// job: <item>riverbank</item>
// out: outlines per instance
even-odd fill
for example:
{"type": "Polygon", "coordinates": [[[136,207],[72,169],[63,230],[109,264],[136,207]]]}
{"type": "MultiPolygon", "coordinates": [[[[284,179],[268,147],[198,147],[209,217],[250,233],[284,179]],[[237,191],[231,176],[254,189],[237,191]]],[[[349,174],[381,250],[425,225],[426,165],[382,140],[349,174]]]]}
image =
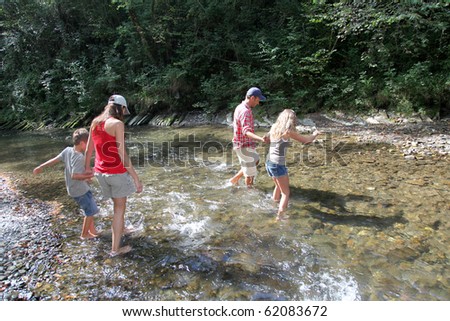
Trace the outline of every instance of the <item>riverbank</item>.
{"type": "MultiPolygon", "coordinates": [[[[435,120],[419,115],[406,117],[401,115],[381,111],[376,114],[358,115],[351,115],[336,111],[337,112],[308,114],[300,117],[298,129],[302,132],[311,132],[317,128],[321,131],[343,136],[355,136],[358,142],[365,143],[383,143],[392,144],[401,151],[407,160],[416,160],[431,156],[450,156],[450,118],[435,120]]],[[[153,126],[158,127],[192,127],[210,125],[232,126],[232,112],[226,111],[213,114],[208,114],[201,112],[190,112],[182,114],[133,115],[125,120],[127,127],[153,126]]],[[[255,127],[268,128],[276,121],[276,115],[268,115],[261,109],[255,111],[255,127]]],[[[54,129],[54,125],[42,126],[26,123],[27,127],[17,126],[12,128],[26,131],[54,129]]],[[[64,129],[81,127],[81,119],[77,122],[70,122],[71,126],[61,126],[64,129]]],[[[9,127],[1,127],[0,129],[6,129],[9,127]]]]}
{"type": "MultiPolygon", "coordinates": [[[[330,133],[340,136],[354,136],[359,143],[381,143],[392,144],[404,155],[406,160],[416,160],[432,156],[443,157],[450,155],[450,118],[434,121],[426,117],[415,116],[407,117],[396,115],[388,115],[385,111],[369,116],[352,116],[337,112],[328,114],[322,113],[307,114],[300,118],[298,128],[302,132],[311,132],[317,129],[325,133],[330,133]]],[[[172,122],[173,126],[198,126],[206,124],[213,125],[218,124],[232,127],[232,113],[210,116],[198,113],[190,113],[177,122],[172,122]]],[[[255,127],[270,128],[276,118],[256,115],[255,127]]],[[[156,126],[165,125],[161,121],[165,117],[156,117],[156,121],[150,124],[156,126]]]]}
{"type": "Polygon", "coordinates": [[[391,144],[397,148],[404,156],[408,160],[415,160],[422,159],[433,156],[438,157],[448,157],[450,154],[450,119],[445,119],[437,121],[415,117],[408,118],[397,116],[388,117],[385,113],[365,118],[357,117],[352,117],[338,113],[332,116],[319,114],[310,115],[305,119],[309,119],[306,124],[310,123],[322,131],[335,133],[341,135],[355,136],[357,141],[363,143],[384,143],[391,144]]]}
{"type": "Polygon", "coordinates": [[[0,300],[11,301],[47,300],[52,298],[40,298],[36,290],[56,281],[58,277],[55,271],[61,257],[59,249],[61,244],[61,237],[53,231],[52,227],[55,216],[58,212],[58,204],[31,199],[23,195],[16,187],[10,178],[0,173],[0,192],[1,196],[0,205],[0,234],[3,238],[0,242],[0,300]]]}

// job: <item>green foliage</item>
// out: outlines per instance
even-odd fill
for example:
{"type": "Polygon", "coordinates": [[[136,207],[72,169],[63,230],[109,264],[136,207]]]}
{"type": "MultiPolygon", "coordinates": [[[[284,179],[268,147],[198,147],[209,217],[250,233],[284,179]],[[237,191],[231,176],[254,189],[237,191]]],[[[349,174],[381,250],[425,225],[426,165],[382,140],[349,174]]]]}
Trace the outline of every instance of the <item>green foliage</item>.
{"type": "Polygon", "coordinates": [[[328,25],[337,41],[333,47],[336,51],[323,79],[324,83],[318,92],[324,101],[324,106],[330,108],[348,108],[364,112],[373,108],[385,108],[406,113],[420,112],[435,115],[441,113],[448,113],[448,106],[445,102],[448,92],[447,82],[449,71],[449,5],[444,3],[404,2],[400,3],[378,2],[374,3],[356,2],[340,2],[315,9],[313,22],[328,25]]]}
{"type": "Polygon", "coordinates": [[[362,112],[374,109],[384,109],[435,116],[449,114],[450,89],[449,34],[449,2],[400,2],[256,0],[185,0],[78,0],[5,0],[1,11],[2,27],[2,88],[0,125],[35,122],[40,126],[55,123],[60,126],[76,126],[88,121],[101,111],[110,93],[120,93],[126,96],[134,113],[157,113],[161,108],[177,113],[195,109],[210,113],[233,108],[241,101],[248,87],[260,86],[269,98],[264,110],[275,113],[285,108],[292,108],[301,114],[326,109],[338,109],[362,112]]]}

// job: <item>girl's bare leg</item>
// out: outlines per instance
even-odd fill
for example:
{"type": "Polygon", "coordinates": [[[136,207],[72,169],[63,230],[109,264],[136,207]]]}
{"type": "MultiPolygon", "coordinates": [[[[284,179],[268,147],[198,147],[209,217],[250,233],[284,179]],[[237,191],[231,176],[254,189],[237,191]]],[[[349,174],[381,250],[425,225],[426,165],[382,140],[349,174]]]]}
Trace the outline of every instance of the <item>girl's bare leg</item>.
{"type": "Polygon", "coordinates": [[[273,195],[272,198],[274,202],[280,202],[281,194],[281,190],[277,182],[276,178],[273,178],[273,179],[275,186],[273,191],[273,195]]]}
{"type": "Polygon", "coordinates": [[[278,213],[277,216],[277,220],[281,220],[284,218],[284,214],[283,214],[286,209],[287,208],[290,194],[289,183],[289,179],[288,175],[284,175],[286,176],[282,176],[275,179],[278,187],[280,188],[281,196],[278,213]]]}
{"type": "Polygon", "coordinates": [[[112,248],[111,255],[115,255],[127,253],[131,250],[131,247],[129,246],[120,247],[121,238],[123,234],[124,223],[124,219],[127,197],[121,198],[113,198],[114,208],[114,215],[112,225],[112,248]]]}

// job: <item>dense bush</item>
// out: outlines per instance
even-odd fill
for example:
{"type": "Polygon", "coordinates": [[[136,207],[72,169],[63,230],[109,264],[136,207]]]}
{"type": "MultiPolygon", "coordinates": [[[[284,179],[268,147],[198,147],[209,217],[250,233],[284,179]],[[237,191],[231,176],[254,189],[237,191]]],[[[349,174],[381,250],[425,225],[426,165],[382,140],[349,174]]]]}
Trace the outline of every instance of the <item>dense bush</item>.
{"type": "Polygon", "coordinates": [[[287,107],[302,113],[334,109],[362,112],[384,109],[407,113],[419,113],[437,117],[449,114],[450,89],[449,35],[450,7],[448,2],[386,2],[340,1],[198,0],[95,0],[5,0],[1,9],[2,22],[2,88],[0,122],[4,126],[26,121],[42,125],[52,124],[71,126],[87,121],[101,110],[111,93],[123,93],[128,99],[134,113],[181,112],[197,109],[209,113],[232,108],[241,100],[248,86],[259,85],[270,98],[266,104],[269,110],[275,112],[287,107]]]}

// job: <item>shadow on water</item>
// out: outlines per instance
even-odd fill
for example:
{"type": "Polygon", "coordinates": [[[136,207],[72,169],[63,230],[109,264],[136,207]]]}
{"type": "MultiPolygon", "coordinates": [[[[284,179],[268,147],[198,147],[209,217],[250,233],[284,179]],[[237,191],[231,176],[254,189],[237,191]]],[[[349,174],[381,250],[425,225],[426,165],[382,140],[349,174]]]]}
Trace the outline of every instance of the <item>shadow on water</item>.
{"type": "MultiPolygon", "coordinates": [[[[334,224],[346,224],[356,226],[362,226],[378,228],[386,228],[398,223],[406,224],[408,222],[404,217],[403,211],[398,211],[396,214],[388,216],[378,216],[370,214],[362,214],[356,213],[348,209],[347,204],[349,202],[362,202],[369,203],[374,201],[373,197],[364,195],[352,194],[343,195],[333,192],[320,190],[296,188],[291,188],[291,192],[294,194],[301,195],[310,203],[317,203],[328,211],[322,210],[310,205],[305,205],[304,207],[312,217],[319,219],[324,222],[328,222],[334,224]]],[[[383,204],[382,207],[387,208],[393,206],[390,204],[383,204]]]]}
{"type": "Polygon", "coordinates": [[[373,227],[379,229],[390,227],[397,223],[407,223],[407,220],[403,218],[403,213],[400,213],[396,216],[384,217],[380,217],[357,214],[348,213],[344,213],[332,214],[321,211],[311,206],[304,206],[310,213],[312,217],[319,219],[324,222],[328,222],[334,224],[345,224],[355,226],[360,226],[373,227]]]}

